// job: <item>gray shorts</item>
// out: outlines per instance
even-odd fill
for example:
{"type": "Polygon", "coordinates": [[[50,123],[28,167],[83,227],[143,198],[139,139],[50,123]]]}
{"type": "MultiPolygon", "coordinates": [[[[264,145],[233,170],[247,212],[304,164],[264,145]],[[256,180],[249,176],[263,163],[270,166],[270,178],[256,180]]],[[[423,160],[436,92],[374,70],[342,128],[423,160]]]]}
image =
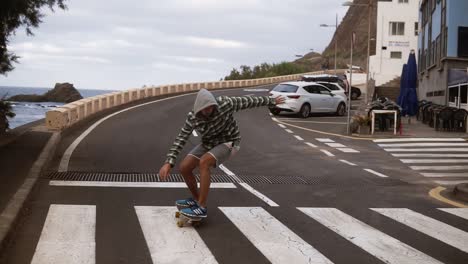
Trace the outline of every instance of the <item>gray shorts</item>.
{"type": "Polygon", "coordinates": [[[188,154],[198,159],[202,159],[201,158],[204,154],[208,153],[213,156],[216,160],[216,165],[218,166],[220,165],[238,152],[240,148],[240,146],[233,146],[233,142],[227,142],[218,145],[211,149],[209,149],[205,148],[202,144],[200,144],[194,147],[188,154]]]}

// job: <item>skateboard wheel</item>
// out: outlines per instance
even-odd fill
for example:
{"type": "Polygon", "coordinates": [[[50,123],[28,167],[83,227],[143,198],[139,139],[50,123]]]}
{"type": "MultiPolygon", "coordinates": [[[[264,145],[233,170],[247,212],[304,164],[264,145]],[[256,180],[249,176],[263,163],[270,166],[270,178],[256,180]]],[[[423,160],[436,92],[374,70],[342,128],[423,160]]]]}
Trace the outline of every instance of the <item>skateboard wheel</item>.
{"type": "Polygon", "coordinates": [[[175,217],[178,218],[180,217],[180,212],[178,211],[176,212],[175,213],[175,217]]]}
{"type": "Polygon", "coordinates": [[[177,220],[177,226],[181,228],[181,227],[185,226],[184,225],[183,221],[179,220],[178,222],[177,220]]]}

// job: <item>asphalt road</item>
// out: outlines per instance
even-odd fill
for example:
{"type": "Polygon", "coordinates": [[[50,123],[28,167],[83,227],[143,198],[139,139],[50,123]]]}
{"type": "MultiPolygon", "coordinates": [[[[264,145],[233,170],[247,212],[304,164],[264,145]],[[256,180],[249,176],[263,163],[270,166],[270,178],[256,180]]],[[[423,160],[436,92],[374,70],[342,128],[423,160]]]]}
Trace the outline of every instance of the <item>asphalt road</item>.
{"type": "MultiPolygon", "coordinates": [[[[208,204],[209,218],[198,228],[176,226],[174,200],[189,197],[189,193],[184,187],[172,188],[158,183],[156,174],[194,101],[195,93],[141,106],[111,117],[94,128],[76,147],[64,172],[57,173],[64,154],[71,144],[98,119],[82,124],[72,131],[64,135],[50,168],[42,176],[10,245],[1,254],[0,263],[271,263],[468,263],[468,212],[466,208],[453,211],[443,211],[438,209],[451,207],[427,196],[434,184],[398,160],[372,141],[357,140],[312,132],[312,127],[329,126],[342,127],[345,119],[328,115],[315,115],[305,120],[289,116],[272,117],[266,107],[242,111],[236,114],[241,130],[242,140],[240,152],[224,164],[225,169],[215,168],[213,178],[232,188],[211,188],[208,204]],[[286,124],[307,128],[301,129],[286,124]]],[[[238,89],[214,92],[217,95],[266,95],[267,91],[238,89]]],[[[179,157],[179,161],[199,142],[199,138],[193,135],[179,157]]],[[[176,166],[171,183],[180,184],[179,170],[176,166]]]]}

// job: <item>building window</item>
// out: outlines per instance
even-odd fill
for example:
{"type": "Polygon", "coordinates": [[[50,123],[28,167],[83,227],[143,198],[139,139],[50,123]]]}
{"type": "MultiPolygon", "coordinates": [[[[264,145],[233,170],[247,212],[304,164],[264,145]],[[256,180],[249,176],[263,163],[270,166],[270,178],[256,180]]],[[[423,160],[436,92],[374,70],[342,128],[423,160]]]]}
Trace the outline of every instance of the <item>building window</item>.
{"type": "Polygon", "coordinates": [[[408,0],[398,0],[399,3],[407,3],[410,1],[408,0]]]}
{"type": "Polygon", "coordinates": [[[419,23],[417,22],[415,22],[415,29],[414,27],[415,32],[415,36],[418,36],[419,28],[419,23]]]}
{"type": "Polygon", "coordinates": [[[405,31],[405,23],[403,22],[390,22],[390,35],[399,35],[403,36],[405,31]]]}
{"type": "Polygon", "coordinates": [[[468,27],[459,27],[458,30],[458,57],[468,58],[468,27]]]}
{"type": "Polygon", "coordinates": [[[390,52],[390,58],[395,59],[401,59],[402,57],[402,52],[398,51],[394,51],[390,52]]]}

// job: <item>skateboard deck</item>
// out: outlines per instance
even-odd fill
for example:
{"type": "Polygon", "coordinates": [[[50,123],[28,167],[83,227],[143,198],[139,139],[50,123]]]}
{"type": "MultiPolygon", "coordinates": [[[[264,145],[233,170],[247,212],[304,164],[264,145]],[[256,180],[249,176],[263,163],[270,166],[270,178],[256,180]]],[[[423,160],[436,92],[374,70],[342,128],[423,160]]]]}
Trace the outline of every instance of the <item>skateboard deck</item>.
{"type": "Polygon", "coordinates": [[[204,218],[198,217],[190,217],[183,214],[179,211],[184,208],[177,206],[177,211],[175,212],[175,216],[177,219],[177,226],[179,227],[183,227],[189,225],[193,226],[194,227],[198,227],[202,222],[204,218]]]}

